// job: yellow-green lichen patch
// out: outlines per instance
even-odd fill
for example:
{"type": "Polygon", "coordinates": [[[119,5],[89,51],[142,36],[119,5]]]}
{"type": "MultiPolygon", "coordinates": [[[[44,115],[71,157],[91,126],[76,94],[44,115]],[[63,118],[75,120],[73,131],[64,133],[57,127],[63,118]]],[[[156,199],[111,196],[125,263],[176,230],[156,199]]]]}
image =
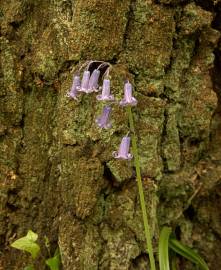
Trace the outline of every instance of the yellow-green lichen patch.
{"type": "Polygon", "coordinates": [[[23,108],[23,91],[20,86],[20,83],[22,71],[21,67],[16,65],[16,57],[14,49],[10,44],[8,40],[2,37],[0,38],[1,52],[1,58],[0,56],[1,64],[1,70],[3,77],[3,82],[0,95],[1,96],[0,107],[0,117],[2,129],[6,128],[6,126],[15,124],[18,125],[22,118],[23,108]]]}
{"type": "Polygon", "coordinates": [[[139,248],[137,243],[133,235],[130,231],[125,228],[125,229],[112,230],[108,226],[104,226],[102,230],[102,237],[103,237],[107,244],[102,255],[100,269],[106,269],[115,270],[119,269],[126,270],[129,268],[131,259],[133,259],[139,255],[139,248]]]}
{"type": "Polygon", "coordinates": [[[140,95],[138,107],[140,113],[136,116],[140,118],[138,119],[135,118],[135,123],[138,136],[139,140],[138,144],[140,157],[141,169],[143,175],[158,178],[160,178],[162,173],[162,162],[160,153],[161,135],[163,130],[165,101],[159,98],[147,97],[140,95]]]}
{"type": "Polygon", "coordinates": [[[57,74],[65,60],[69,60],[69,46],[68,39],[69,35],[68,31],[67,26],[57,21],[52,21],[48,27],[44,31],[39,39],[35,41],[33,48],[34,49],[33,53],[32,58],[33,63],[31,63],[32,72],[39,74],[47,80],[53,79],[57,74]]]}
{"type": "Polygon", "coordinates": [[[140,73],[136,76],[136,88],[137,92],[141,93],[145,95],[154,96],[158,97],[160,94],[164,93],[164,81],[162,78],[152,79],[148,77],[150,76],[145,76],[144,74],[140,73]]]}
{"type": "Polygon", "coordinates": [[[34,61],[35,65],[33,65],[33,67],[32,72],[37,73],[43,76],[44,76],[45,79],[54,78],[58,70],[58,63],[56,63],[55,58],[55,54],[52,50],[48,45],[48,44],[43,43],[46,45],[46,48],[37,48],[36,56],[35,57],[34,61]]]}
{"type": "Polygon", "coordinates": [[[98,199],[99,193],[101,191],[103,184],[103,167],[100,162],[97,158],[86,158],[86,154],[83,149],[74,148],[68,145],[62,152],[61,175],[61,182],[62,198],[64,203],[64,207],[68,209],[70,208],[76,216],[83,219],[89,215],[90,215],[98,199]]]}
{"type": "MultiPolygon", "coordinates": [[[[0,117],[1,151],[0,164],[2,186],[1,199],[3,207],[0,234],[7,244],[15,233],[19,236],[30,227],[39,234],[40,242],[46,234],[54,245],[58,236],[64,270],[148,269],[142,261],[148,261],[145,246],[145,239],[133,162],[114,160],[112,151],[117,151],[122,138],[129,132],[126,111],[116,103],[112,104],[111,129],[102,130],[96,126],[95,119],[101,114],[104,104],[96,101],[96,94],[80,95],[77,101],[67,98],[66,94],[70,89],[72,81],[71,67],[75,70],[86,60],[94,59],[110,61],[114,64],[110,73],[112,90],[117,102],[122,99],[125,79],[129,79],[134,87],[133,95],[138,99],[138,106],[133,108],[141,165],[146,204],[154,239],[158,239],[157,212],[159,225],[168,224],[180,227],[182,240],[189,244],[193,243],[207,254],[213,269],[220,269],[218,259],[220,242],[214,235],[220,235],[218,186],[220,182],[219,143],[212,141],[213,153],[207,151],[211,130],[219,137],[220,117],[217,112],[215,123],[211,125],[214,113],[219,110],[213,88],[219,89],[219,79],[211,77],[211,71],[215,62],[217,75],[220,49],[217,44],[220,37],[219,31],[212,28],[218,26],[219,4],[208,0],[208,7],[212,12],[205,10],[205,1],[194,1],[170,0],[103,1],[99,0],[54,1],[26,1],[10,0],[0,4],[1,27],[1,70],[0,117]],[[153,182],[160,179],[159,188],[153,182]],[[184,212],[191,202],[191,208],[184,212]]],[[[22,269],[26,258],[22,256],[19,261],[10,248],[3,257],[8,261],[4,269],[22,269]]],[[[43,269],[41,258],[36,268],[43,269]]]]}
{"type": "Polygon", "coordinates": [[[98,269],[102,241],[98,231],[97,227],[90,225],[85,225],[81,222],[73,218],[69,213],[64,213],[66,214],[62,214],[61,219],[62,223],[60,227],[59,234],[59,246],[61,254],[62,262],[63,266],[66,269],[78,270],[81,269],[90,270],[94,270],[98,269]]]}
{"type": "Polygon", "coordinates": [[[211,26],[210,25],[212,21],[213,17],[212,13],[204,10],[200,7],[195,4],[196,3],[192,3],[187,5],[186,5],[184,9],[183,15],[178,25],[179,28],[182,34],[187,35],[189,35],[195,32],[199,29],[200,31],[203,27],[207,26],[211,26]]]}
{"type": "Polygon", "coordinates": [[[192,55],[194,50],[195,44],[195,40],[188,37],[189,38],[185,38],[181,37],[183,38],[178,39],[176,43],[176,48],[173,52],[173,60],[171,66],[171,67],[167,73],[164,78],[165,88],[165,93],[169,98],[173,100],[178,101],[180,97],[180,81],[182,77],[185,70],[189,68],[190,63],[192,55]]]}
{"type": "MultiPolygon", "coordinates": [[[[115,180],[120,183],[125,181],[131,178],[133,175],[132,165],[131,162],[128,161],[116,160],[113,159],[107,163],[107,167],[111,170],[110,171],[113,175],[115,180]]],[[[116,150],[118,150],[117,148],[116,150]]]]}
{"type": "Polygon", "coordinates": [[[162,221],[164,224],[167,223],[175,222],[183,215],[183,211],[188,207],[188,200],[194,195],[195,189],[199,184],[197,180],[196,173],[193,168],[184,167],[186,168],[181,170],[175,174],[164,175],[160,182],[158,194],[161,202],[158,206],[158,220],[161,225],[162,221]]]}
{"type": "Polygon", "coordinates": [[[163,146],[163,155],[166,160],[167,165],[167,169],[170,171],[175,171],[179,169],[180,167],[181,160],[180,143],[179,133],[177,123],[177,114],[178,106],[174,105],[169,105],[166,110],[166,116],[167,114],[166,120],[165,135],[164,133],[163,143],[162,148],[163,146]]]}
{"type": "Polygon", "coordinates": [[[181,91],[182,109],[179,115],[179,128],[183,135],[197,138],[204,138],[208,137],[211,118],[214,111],[217,105],[217,98],[215,92],[213,92],[213,88],[212,84],[211,79],[208,73],[201,72],[201,67],[196,63],[192,66],[187,74],[185,81],[181,85],[181,91]]]}
{"type": "Polygon", "coordinates": [[[16,205],[17,203],[16,198],[8,198],[9,192],[17,187],[20,179],[17,169],[18,167],[18,157],[17,155],[21,140],[23,136],[22,129],[19,125],[21,123],[23,111],[23,92],[20,86],[20,83],[22,71],[17,63],[17,61],[14,48],[6,38],[0,37],[0,44],[1,49],[0,56],[0,72],[1,76],[0,83],[0,191],[0,197],[1,213],[0,228],[1,226],[0,234],[1,236],[8,233],[12,229],[12,225],[8,225],[8,214],[7,210],[9,205],[16,205]]]}
{"type": "MultiPolygon", "coordinates": [[[[140,242],[141,250],[145,250],[145,240],[144,229],[142,219],[142,213],[140,209],[140,204],[138,196],[137,184],[135,180],[129,182],[127,186],[124,186],[122,190],[113,194],[109,195],[106,201],[106,217],[109,221],[111,228],[116,230],[119,228],[129,228],[140,242]]],[[[154,235],[157,234],[156,225],[157,227],[156,216],[156,207],[158,203],[157,195],[156,194],[157,188],[151,180],[143,177],[142,179],[143,183],[146,205],[148,213],[149,222],[152,231],[154,235]]]]}
{"type": "Polygon", "coordinates": [[[71,48],[73,52],[76,52],[84,58],[111,59],[122,50],[123,36],[125,29],[127,21],[126,15],[129,10],[130,0],[123,1],[109,0],[108,1],[94,0],[86,1],[82,0],[78,0],[75,4],[73,10],[73,14],[72,27],[70,30],[70,38],[72,41],[72,46],[71,48]],[[114,20],[110,19],[114,17],[114,20]]]}
{"type": "MultiPolygon", "coordinates": [[[[209,28],[212,18],[211,13],[203,10],[194,4],[190,4],[185,7],[185,11],[182,16],[178,24],[181,32],[175,43],[176,46],[171,63],[171,67],[164,78],[165,84],[165,95],[172,101],[180,104],[173,104],[177,107],[176,114],[177,124],[179,131],[179,136],[181,136],[183,141],[182,146],[182,162],[197,162],[206,148],[209,136],[211,119],[217,105],[217,98],[213,88],[209,70],[213,68],[214,56],[213,51],[217,44],[220,34],[215,30],[209,28]],[[183,20],[188,20],[188,23],[184,23],[182,29],[181,25],[183,20]],[[198,39],[192,34],[197,32],[198,39]]],[[[169,145],[165,142],[164,154],[169,155],[169,145]]],[[[166,137],[165,141],[168,142],[169,138],[166,137]]]]}
{"type": "Polygon", "coordinates": [[[10,0],[6,2],[2,2],[0,7],[1,9],[1,14],[4,19],[1,18],[1,32],[3,35],[12,34],[13,32],[13,28],[11,24],[12,22],[16,22],[18,24],[22,22],[26,16],[25,15],[27,14],[24,14],[24,6],[22,2],[23,1],[15,0],[10,0]]]}
{"type": "MultiPolygon", "coordinates": [[[[10,171],[11,170],[15,170],[17,165],[16,164],[16,160],[17,160],[16,156],[16,152],[18,145],[19,144],[22,137],[22,130],[19,128],[18,128],[12,127],[14,128],[9,128],[7,132],[7,136],[4,137],[0,142],[0,159],[1,165],[2,167],[7,166],[8,168],[8,172],[6,171],[5,174],[2,175],[2,181],[4,182],[3,180],[5,176],[7,179],[7,172],[8,174],[10,171]]],[[[4,171],[5,170],[0,171],[3,173],[4,171]]]]}
{"type": "Polygon", "coordinates": [[[110,226],[115,229],[122,227],[128,226],[129,222],[134,222],[135,206],[135,201],[137,194],[136,195],[137,190],[136,185],[137,185],[135,180],[133,180],[133,181],[129,183],[127,187],[123,187],[122,191],[113,193],[108,196],[106,200],[106,207],[105,216],[109,221],[110,226]]]}
{"type": "Polygon", "coordinates": [[[29,181],[25,181],[23,189],[23,196],[30,200],[37,197],[37,198],[41,196],[39,192],[43,180],[47,169],[48,159],[48,152],[52,139],[53,120],[54,118],[53,110],[55,105],[55,97],[53,92],[50,88],[38,90],[34,87],[32,92],[27,96],[25,109],[24,111],[25,115],[24,120],[23,137],[21,142],[22,150],[19,154],[19,173],[21,177],[29,181]]]}
{"type": "Polygon", "coordinates": [[[98,228],[94,226],[89,225],[85,234],[84,241],[82,241],[82,249],[80,253],[80,262],[81,268],[79,269],[97,270],[99,266],[99,263],[100,253],[102,250],[102,243],[101,238],[98,232],[98,228]]]}
{"type": "Polygon", "coordinates": [[[174,13],[172,9],[167,8],[167,9],[157,5],[145,3],[144,1],[137,1],[133,11],[134,18],[129,25],[125,52],[123,52],[121,61],[127,62],[131,70],[135,72],[142,70],[143,73],[150,78],[161,77],[164,73],[164,68],[169,64],[172,47],[172,42],[175,29],[175,22],[173,17],[174,13]]]}
{"type": "Polygon", "coordinates": [[[17,203],[15,199],[11,197],[9,200],[8,193],[12,190],[17,187],[19,180],[19,176],[17,172],[17,149],[21,140],[22,136],[22,130],[19,128],[12,128],[8,128],[6,136],[2,136],[0,142],[0,209],[1,213],[0,224],[0,235],[4,235],[8,229],[7,220],[8,216],[7,209],[8,205],[14,205],[17,203]]]}

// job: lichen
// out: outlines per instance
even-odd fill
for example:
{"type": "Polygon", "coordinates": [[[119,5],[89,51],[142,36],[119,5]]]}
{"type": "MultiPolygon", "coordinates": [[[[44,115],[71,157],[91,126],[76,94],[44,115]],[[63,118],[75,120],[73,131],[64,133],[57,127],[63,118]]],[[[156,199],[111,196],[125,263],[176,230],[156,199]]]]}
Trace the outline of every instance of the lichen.
{"type": "MultiPolygon", "coordinates": [[[[179,0],[140,1],[93,0],[87,1],[16,1],[0,2],[1,38],[1,50],[0,109],[0,138],[1,202],[4,210],[1,219],[0,244],[5,243],[3,269],[23,269],[27,258],[7,248],[12,238],[22,236],[30,228],[38,233],[42,244],[44,235],[49,237],[53,247],[59,245],[64,269],[142,269],[147,268],[142,220],[136,185],[133,163],[122,163],[113,159],[112,152],[117,150],[121,139],[129,131],[126,112],[115,104],[112,113],[112,127],[108,132],[97,128],[94,120],[102,110],[103,104],[96,101],[96,95],[81,95],[77,101],[69,100],[66,95],[70,88],[73,74],[84,61],[94,59],[110,61],[113,65],[111,72],[112,92],[118,101],[122,98],[124,80],[129,79],[134,87],[134,94],[139,104],[133,111],[140,155],[142,175],[148,212],[155,238],[158,239],[158,225],[170,224],[178,228],[182,241],[199,249],[209,263],[211,269],[221,269],[219,257],[220,241],[216,235],[220,235],[219,214],[220,156],[219,129],[220,116],[216,112],[218,102],[214,89],[220,92],[219,73],[218,66],[215,80],[211,73],[216,62],[220,61],[220,29],[214,30],[220,12],[215,0],[191,2],[179,0]],[[216,130],[216,141],[211,141],[211,130],[216,130]],[[214,12],[205,10],[206,3],[214,12]]],[[[36,269],[43,269],[43,260],[39,259],[36,269]]]]}

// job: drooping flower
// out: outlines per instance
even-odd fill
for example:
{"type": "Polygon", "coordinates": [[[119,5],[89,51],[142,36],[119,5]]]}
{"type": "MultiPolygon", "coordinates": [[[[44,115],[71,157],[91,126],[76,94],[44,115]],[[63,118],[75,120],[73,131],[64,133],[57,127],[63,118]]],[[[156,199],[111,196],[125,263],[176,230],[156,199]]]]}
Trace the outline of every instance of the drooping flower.
{"type": "Polygon", "coordinates": [[[127,81],[124,86],[124,96],[123,100],[121,100],[119,104],[122,106],[135,106],[137,105],[137,101],[132,95],[132,84],[127,81]]]}
{"type": "Polygon", "coordinates": [[[91,74],[88,85],[88,91],[91,92],[97,92],[98,90],[98,82],[100,74],[100,70],[96,69],[92,72],[92,76],[91,74]]]}
{"type": "Polygon", "coordinates": [[[81,83],[82,84],[78,87],[77,88],[78,91],[88,93],[89,82],[90,76],[90,71],[86,70],[87,71],[84,71],[81,83]]]}
{"type": "Polygon", "coordinates": [[[103,82],[102,90],[102,94],[97,96],[97,100],[106,101],[110,101],[114,100],[114,96],[110,94],[110,80],[108,79],[104,79],[103,82]]]}
{"type": "Polygon", "coordinates": [[[120,146],[118,151],[113,152],[113,154],[114,158],[119,159],[129,160],[132,159],[133,156],[130,152],[129,154],[130,142],[130,137],[128,136],[124,136],[122,139],[120,146]]]}
{"type": "Polygon", "coordinates": [[[109,118],[111,111],[111,107],[109,106],[104,106],[103,111],[101,116],[100,116],[95,120],[97,124],[100,128],[104,128],[107,129],[111,127],[111,122],[110,124],[109,118]]]}
{"type": "Polygon", "coordinates": [[[75,99],[77,99],[77,94],[78,94],[77,90],[78,92],[77,88],[80,87],[81,83],[80,77],[79,75],[75,75],[73,78],[73,81],[72,86],[70,91],[67,95],[72,98],[75,99]]]}

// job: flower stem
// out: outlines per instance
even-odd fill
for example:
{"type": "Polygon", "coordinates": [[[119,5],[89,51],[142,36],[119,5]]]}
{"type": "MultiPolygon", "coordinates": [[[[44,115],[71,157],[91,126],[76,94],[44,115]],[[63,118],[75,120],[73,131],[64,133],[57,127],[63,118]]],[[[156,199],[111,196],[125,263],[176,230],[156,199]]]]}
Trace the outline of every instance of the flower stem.
{"type": "Polygon", "coordinates": [[[133,115],[132,112],[131,107],[127,106],[127,111],[129,120],[130,130],[132,134],[132,148],[134,157],[134,161],[136,172],[138,188],[140,200],[142,215],[143,219],[144,229],[146,241],[147,250],[149,257],[150,262],[151,270],[156,270],[155,261],[153,252],[152,241],[152,237],[150,227],[148,221],[148,219],[146,207],[144,194],[142,182],[141,177],[140,164],[137,146],[137,140],[134,125],[133,115]]]}

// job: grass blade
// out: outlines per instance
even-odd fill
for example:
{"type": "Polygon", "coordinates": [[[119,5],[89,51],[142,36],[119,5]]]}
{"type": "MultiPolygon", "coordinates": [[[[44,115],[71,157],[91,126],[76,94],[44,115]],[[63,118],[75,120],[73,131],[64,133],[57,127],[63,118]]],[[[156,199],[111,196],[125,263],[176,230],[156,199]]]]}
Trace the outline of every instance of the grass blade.
{"type": "Polygon", "coordinates": [[[173,238],[170,238],[169,243],[169,247],[175,252],[184,257],[190,261],[194,263],[199,266],[201,270],[209,270],[208,266],[207,265],[205,262],[195,251],[179,242],[179,241],[173,238]]]}
{"type": "Polygon", "coordinates": [[[159,260],[160,270],[170,270],[169,257],[169,240],[171,232],[171,228],[167,227],[163,227],[160,234],[159,243],[159,260]]]}

